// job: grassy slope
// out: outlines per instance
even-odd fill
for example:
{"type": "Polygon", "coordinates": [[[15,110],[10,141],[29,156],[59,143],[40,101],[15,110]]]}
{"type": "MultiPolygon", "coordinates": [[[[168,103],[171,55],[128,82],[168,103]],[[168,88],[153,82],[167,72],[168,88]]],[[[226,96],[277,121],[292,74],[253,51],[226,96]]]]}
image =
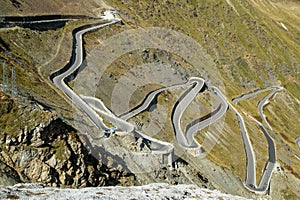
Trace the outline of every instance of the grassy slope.
{"type": "MultiPolygon", "coordinates": [[[[72,30],[76,27],[87,22],[71,22],[64,27],[56,30],[45,31],[41,32],[28,29],[17,28],[7,29],[2,29],[0,32],[0,36],[4,42],[8,45],[9,50],[7,52],[3,51],[0,52],[0,56],[7,64],[8,73],[10,74],[12,65],[16,68],[17,76],[16,74],[17,87],[21,95],[27,96],[29,95],[51,107],[59,111],[65,110],[67,115],[69,111],[66,103],[61,96],[57,95],[58,90],[51,84],[48,78],[53,71],[62,67],[67,63],[71,54],[72,40],[72,30]]],[[[2,71],[1,69],[0,74],[2,83],[2,71]]]]}
{"type": "MultiPolygon", "coordinates": [[[[0,37],[3,42],[8,45],[8,52],[0,51],[0,57],[2,61],[6,61],[8,64],[9,74],[11,66],[15,66],[17,74],[17,81],[19,93],[26,96],[31,95],[35,98],[62,113],[70,117],[72,113],[70,113],[69,106],[66,102],[63,94],[52,85],[49,80],[49,76],[52,72],[65,66],[70,59],[72,47],[72,30],[75,28],[85,24],[94,23],[85,21],[68,22],[65,27],[47,31],[35,31],[28,29],[19,28],[5,29],[0,29],[0,37]]],[[[7,16],[19,16],[42,15],[60,14],[71,15],[76,15],[99,16],[103,8],[102,1],[96,1],[92,0],[84,1],[52,1],[42,2],[37,0],[31,1],[13,1],[5,0],[0,2],[0,15],[7,16]]],[[[2,70],[0,70],[0,79],[2,83],[2,70]]]]}
{"type": "MultiPolygon", "coordinates": [[[[0,56],[1,62],[6,61],[8,72],[10,79],[11,69],[13,65],[16,69],[16,79],[19,98],[14,99],[23,105],[19,108],[14,108],[11,113],[7,114],[1,118],[1,129],[9,134],[17,134],[19,130],[24,129],[24,123],[29,120],[33,126],[47,119],[40,115],[32,112],[26,108],[32,100],[36,100],[49,107],[56,112],[62,117],[72,123],[72,116],[74,111],[70,105],[68,100],[63,93],[54,86],[49,79],[50,74],[54,71],[61,68],[66,65],[70,58],[72,49],[72,33],[73,29],[86,24],[94,23],[94,21],[88,21],[85,20],[81,21],[68,22],[64,27],[46,31],[39,31],[18,27],[0,30],[1,46],[6,48],[6,51],[0,51],[0,56]],[[19,123],[13,123],[16,117],[23,122],[19,123]]],[[[59,2],[48,2],[42,5],[33,1],[27,2],[21,2],[22,6],[14,7],[10,1],[2,1],[0,7],[1,15],[17,15],[21,16],[51,14],[68,14],[75,15],[77,14],[94,16],[98,15],[101,9],[100,3],[93,3],[93,1],[85,1],[84,5],[77,9],[70,9],[70,3],[59,2]],[[93,11],[88,13],[88,10],[92,7],[93,11]],[[66,11],[67,7],[70,10],[66,11]]],[[[2,66],[1,64],[0,77],[0,81],[2,84],[2,66]]],[[[81,4],[76,3],[75,7],[81,4]]]]}
{"type": "MultiPolygon", "coordinates": [[[[273,75],[281,81],[283,85],[289,85],[296,80],[296,68],[299,62],[298,51],[299,43],[297,43],[298,33],[294,26],[290,27],[288,23],[285,25],[291,28],[289,32],[285,31],[277,22],[266,14],[261,12],[249,2],[237,3],[233,2],[239,14],[236,13],[225,1],[203,1],[196,3],[194,1],[187,4],[186,1],[161,1],[147,2],[141,1],[137,3],[134,1],[128,1],[122,5],[119,1],[114,1],[115,5],[121,9],[121,13],[128,13],[135,17],[139,21],[133,20],[141,26],[157,26],[171,28],[187,34],[196,40],[205,47],[218,65],[223,74],[226,81],[234,79],[227,84],[235,87],[227,87],[227,93],[229,97],[235,96],[246,90],[253,88],[262,87],[266,80],[268,85],[275,84],[266,78],[273,75]]],[[[291,91],[295,97],[299,96],[299,90],[291,91]]],[[[290,21],[292,16],[287,16],[280,21],[290,21]]],[[[124,18],[129,20],[131,19],[124,14],[124,18]]]]}

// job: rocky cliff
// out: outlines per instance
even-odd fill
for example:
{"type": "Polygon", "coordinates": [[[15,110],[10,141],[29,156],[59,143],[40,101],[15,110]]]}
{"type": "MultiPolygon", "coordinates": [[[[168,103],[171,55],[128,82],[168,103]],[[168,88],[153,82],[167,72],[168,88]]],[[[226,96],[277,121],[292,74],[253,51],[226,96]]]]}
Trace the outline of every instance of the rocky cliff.
{"type": "MultiPolygon", "coordinates": [[[[110,185],[121,185],[134,184],[134,176],[122,166],[118,163],[114,163],[109,167],[103,164],[101,159],[108,159],[104,153],[100,159],[94,158],[85,147],[77,135],[76,130],[64,122],[54,114],[50,112],[41,110],[37,107],[31,107],[31,113],[37,112],[42,113],[47,112],[47,118],[44,118],[42,123],[38,123],[31,127],[25,126],[26,127],[18,126],[21,129],[16,133],[7,132],[10,129],[1,127],[0,148],[0,184],[9,185],[18,182],[40,182],[49,186],[72,187],[101,186],[110,185]]],[[[18,103],[14,102],[10,96],[1,93],[1,118],[4,118],[14,113],[12,108],[15,108],[18,103]]],[[[33,121],[37,120],[30,114],[25,116],[33,121]]],[[[23,107],[19,104],[17,112],[22,112],[23,107]]],[[[16,125],[21,122],[15,121],[16,125]]]]}

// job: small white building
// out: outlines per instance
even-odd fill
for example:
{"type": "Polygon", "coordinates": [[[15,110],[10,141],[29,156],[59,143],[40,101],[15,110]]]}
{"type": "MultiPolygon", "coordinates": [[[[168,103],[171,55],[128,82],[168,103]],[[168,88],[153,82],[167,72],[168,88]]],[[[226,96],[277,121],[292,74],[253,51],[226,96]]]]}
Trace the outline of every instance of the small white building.
{"type": "Polygon", "coordinates": [[[112,20],[117,18],[116,15],[116,11],[114,10],[109,10],[105,11],[102,15],[101,18],[105,20],[112,20]]]}

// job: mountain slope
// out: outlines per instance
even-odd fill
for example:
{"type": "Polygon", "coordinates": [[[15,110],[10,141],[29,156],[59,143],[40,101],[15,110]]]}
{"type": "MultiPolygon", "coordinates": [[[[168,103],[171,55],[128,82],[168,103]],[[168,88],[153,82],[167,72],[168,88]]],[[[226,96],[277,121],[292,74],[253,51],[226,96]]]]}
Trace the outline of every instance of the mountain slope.
{"type": "MultiPolygon", "coordinates": [[[[245,1],[229,0],[225,1],[217,0],[208,1],[172,0],[141,1],[127,0],[113,0],[108,2],[117,10],[124,23],[105,28],[85,35],[84,40],[87,66],[69,86],[73,87],[79,79],[89,82],[90,66],[97,62],[93,57],[98,47],[111,37],[119,33],[137,28],[161,27],[182,33],[198,42],[212,59],[221,75],[220,79],[211,75],[210,80],[224,84],[223,91],[228,100],[249,92],[273,86],[281,86],[285,89],[273,97],[265,107],[264,112],[272,128],[271,136],[275,140],[279,173],[274,173],[271,183],[270,196],[275,199],[297,198],[300,193],[298,186],[300,174],[299,161],[299,151],[294,141],[298,134],[298,120],[300,116],[300,85],[299,76],[300,22],[299,18],[300,6],[298,1],[263,1],[249,0],[245,1]]],[[[71,104],[61,92],[53,86],[49,80],[50,73],[66,65],[70,58],[72,47],[72,30],[82,25],[92,23],[93,21],[80,20],[66,23],[64,27],[43,31],[16,27],[18,28],[0,29],[0,53],[1,61],[5,61],[9,67],[16,66],[18,88],[21,104],[25,104],[22,117],[31,122],[45,120],[34,113],[27,112],[32,107],[37,105],[56,114],[69,124],[76,125],[71,104]]],[[[201,144],[207,133],[211,137],[211,141],[218,137],[217,143],[208,153],[206,158],[200,159],[181,153],[181,148],[176,146],[176,156],[181,157],[177,161],[188,165],[181,174],[194,183],[202,184],[196,180],[201,176],[203,180],[207,178],[213,187],[229,193],[252,197],[254,195],[243,187],[246,169],[246,159],[241,136],[235,114],[229,109],[223,123],[218,123],[198,133],[196,138],[201,144]],[[184,171],[193,168],[192,173],[184,171]]],[[[128,53],[113,61],[102,78],[102,83],[95,93],[99,97],[103,98],[106,105],[111,106],[113,88],[117,79],[136,66],[150,62],[175,66],[187,74],[179,74],[183,79],[188,75],[198,76],[202,69],[198,68],[174,53],[159,49],[140,49],[128,53]]],[[[98,16],[103,7],[108,7],[105,3],[98,1],[51,1],[42,5],[36,1],[5,1],[0,2],[0,9],[4,15],[64,14],[98,16]]],[[[251,115],[260,121],[257,105],[264,93],[256,98],[239,103],[236,107],[246,119],[246,123],[257,160],[257,180],[259,181],[268,156],[267,142],[255,123],[247,114],[251,115]]],[[[1,123],[1,134],[17,135],[25,127],[22,123],[14,124],[15,110],[4,114],[1,123]]],[[[166,109],[160,112],[170,111],[181,91],[163,93],[156,101],[166,109]]],[[[162,125],[158,123],[158,127],[164,126],[154,137],[166,141],[175,141],[171,122],[162,125]]],[[[131,99],[132,105],[139,102],[145,94],[158,85],[149,85],[138,89],[131,99]]],[[[191,106],[184,115],[182,125],[194,119],[193,110],[191,106]]],[[[148,112],[136,117],[131,122],[140,121],[146,124],[148,112]]],[[[198,99],[210,109],[209,101],[212,94],[205,93],[204,100],[198,99]]],[[[151,175],[145,174],[142,183],[148,183],[151,175]]],[[[167,179],[171,182],[178,182],[172,173],[167,179]]],[[[208,144],[203,150],[211,149],[208,144]]],[[[8,104],[2,104],[5,111],[8,104]]],[[[1,82],[3,73],[0,69],[1,82]]],[[[86,89],[86,84],[80,87],[86,89]]],[[[180,179],[184,184],[186,179],[180,179]]],[[[144,36],[146,42],[148,37],[144,36]]]]}

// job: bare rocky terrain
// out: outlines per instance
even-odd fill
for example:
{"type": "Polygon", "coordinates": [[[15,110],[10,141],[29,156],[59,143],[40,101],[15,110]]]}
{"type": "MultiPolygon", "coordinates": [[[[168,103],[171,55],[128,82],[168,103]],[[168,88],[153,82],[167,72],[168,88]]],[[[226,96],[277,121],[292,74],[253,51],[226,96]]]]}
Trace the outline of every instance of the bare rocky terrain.
{"type": "Polygon", "coordinates": [[[148,185],[133,187],[110,187],[75,189],[63,189],[51,187],[46,187],[41,184],[19,184],[9,187],[0,187],[0,198],[15,199],[62,199],[100,199],[107,200],[105,199],[113,200],[122,199],[126,200],[133,199],[143,199],[147,200],[153,199],[157,200],[162,199],[176,199],[180,200],[185,199],[212,199],[235,200],[246,200],[246,198],[231,195],[222,193],[220,191],[214,190],[203,189],[199,188],[195,185],[177,185],[177,186],[165,184],[159,184],[157,183],[148,185]]]}
{"type": "Polygon", "coordinates": [[[106,160],[111,159],[110,154],[103,149],[101,153],[96,159],[88,150],[79,138],[75,129],[65,123],[59,118],[53,114],[47,111],[43,111],[40,107],[32,105],[28,106],[21,105],[13,101],[9,96],[1,94],[1,99],[11,103],[10,107],[4,102],[1,107],[5,113],[13,112],[9,109],[14,109],[15,119],[22,120],[27,109],[30,114],[36,112],[39,116],[43,116],[43,123],[35,122],[32,127],[26,126],[14,135],[3,133],[0,142],[0,165],[1,169],[0,177],[1,185],[10,185],[19,182],[41,182],[50,186],[69,187],[80,188],[85,187],[111,185],[132,185],[136,184],[135,177],[126,167],[112,161],[108,167],[106,160]]]}

